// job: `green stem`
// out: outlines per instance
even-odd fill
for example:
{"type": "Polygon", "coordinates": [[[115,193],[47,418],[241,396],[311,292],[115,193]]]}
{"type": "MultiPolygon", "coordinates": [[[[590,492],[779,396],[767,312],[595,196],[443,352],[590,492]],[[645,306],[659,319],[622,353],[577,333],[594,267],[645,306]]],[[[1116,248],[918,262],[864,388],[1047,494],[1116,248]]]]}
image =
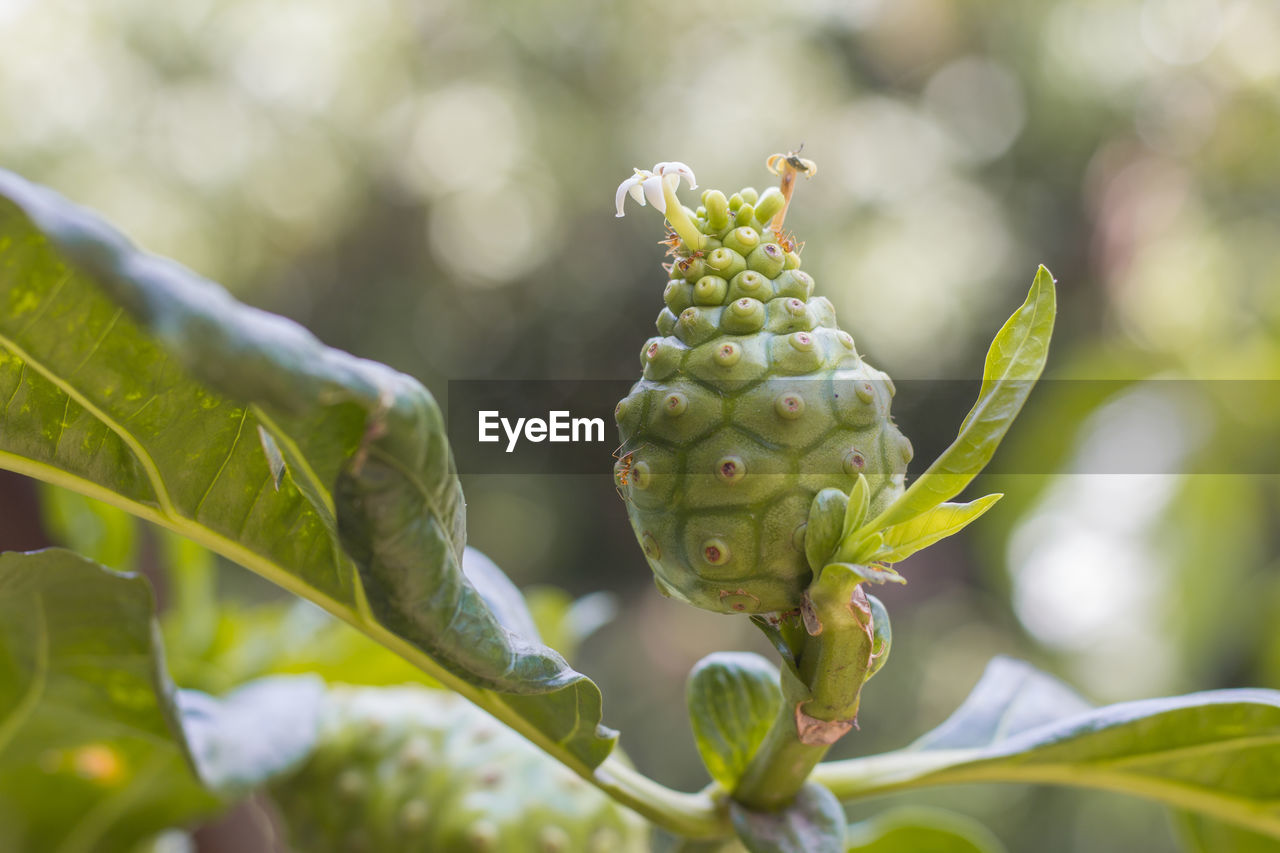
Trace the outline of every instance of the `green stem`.
{"type": "Polygon", "coordinates": [[[706,238],[689,217],[687,212],[675,194],[673,185],[664,178],[662,184],[666,208],[665,215],[667,220],[691,251],[701,251],[706,246],[706,238]]]}
{"type": "Polygon", "coordinates": [[[794,798],[834,742],[854,725],[862,686],[871,670],[874,635],[870,606],[855,573],[837,564],[826,567],[808,592],[806,625],[808,629],[795,656],[795,671],[785,670],[780,678],[784,702],[765,739],[731,796],[749,808],[770,811],[785,807],[794,798]]]}

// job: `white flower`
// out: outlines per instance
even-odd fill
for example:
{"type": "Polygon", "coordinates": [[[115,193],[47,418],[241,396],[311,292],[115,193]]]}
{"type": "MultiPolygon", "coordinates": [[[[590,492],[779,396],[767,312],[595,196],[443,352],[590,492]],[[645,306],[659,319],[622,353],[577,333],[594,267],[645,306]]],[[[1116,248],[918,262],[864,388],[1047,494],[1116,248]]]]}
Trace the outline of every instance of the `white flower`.
{"type": "Polygon", "coordinates": [[[619,185],[616,195],[616,217],[625,216],[624,205],[628,193],[643,207],[647,201],[661,213],[666,213],[666,205],[664,184],[673,191],[683,176],[691,189],[697,189],[696,180],[690,168],[682,162],[659,162],[650,170],[635,169],[634,174],[619,185]]]}

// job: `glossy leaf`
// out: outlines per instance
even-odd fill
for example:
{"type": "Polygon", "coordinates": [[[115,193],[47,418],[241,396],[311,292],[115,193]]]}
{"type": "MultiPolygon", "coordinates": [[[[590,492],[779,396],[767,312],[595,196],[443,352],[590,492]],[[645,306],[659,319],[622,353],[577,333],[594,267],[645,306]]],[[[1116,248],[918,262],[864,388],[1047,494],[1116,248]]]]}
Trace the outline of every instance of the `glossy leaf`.
{"type": "Polygon", "coordinates": [[[904,751],[821,765],[813,777],[846,799],[929,785],[978,782],[1019,782],[1068,785],[1127,793],[1177,806],[1272,837],[1280,837],[1280,695],[1280,691],[1253,689],[1212,691],[1171,698],[1129,702],[1093,709],[1061,683],[1019,662],[997,658],[968,699],[947,721],[904,751]]]}
{"type": "Polygon", "coordinates": [[[994,339],[986,357],[982,384],[977,401],[963,422],[956,439],[930,467],[914,481],[904,494],[867,525],[867,530],[876,530],[909,521],[957,495],[972,481],[991,459],[997,447],[1028,397],[1046,362],[1056,311],[1055,285],[1051,274],[1042,266],[1038,270],[1026,301],[1009,319],[994,339]]]}
{"type": "Polygon", "coordinates": [[[0,172],[0,394],[9,404],[0,414],[0,466],[82,492],[176,531],[309,599],[403,655],[566,760],[592,768],[610,752],[615,735],[600,725],[600,691],[552,650],[505,630],[461,570],[465,528],[464,506],[439,408],[421,384],[389,368],[326,347],[291,321],[237,304],[224,290],[169,261],[143,254],[98,218],[11,174],[0,172]],[[284,463],[260,440],[259,427],[270,436],[284,463]]]}
{"type": "Polygon", "coordinates": [[[545,585],[536,585],[523,590],[527,605],[539,633],[545,643],[559,651],[572,663],[583,642],[597,631],[612,621],[618,610],[617,598],[610,592],[591,593],[576,599],[562,588],[545,585]]]}
{"type": "Polygon", "coordinates": [[[918,807],[902,807],[880,814],[874,818],[849,825],[846,838],[846,853],[1002,853],[1006,849],[993,834],[978,822],[957,814],[937,809],[918,807]]]}
{"type": "Polygon", "coordinates": [[[176,702],[157,641],[150,587],[141,577],[113,572],[70,552],[53,549],[29,554],[0,553],[0,850],[54,850],[60,853],[125,850],[152,833],[215,813],[225,804],[221,795],[256,785],[302,759],[314,740],[320,684],[313,678],[283,678],[255,684],[226,701],[192,693],[176,702]]]}
{"type": "Polygon", "coordinates": [[[924,513],[906,522],[892,526],[883,531],[885,549],[874,555],[874,559],[888,563],[898,562],[916,552],[958,532],[981,516],[1001,498],[1001,494],[993,494],[968,503],[943,503],[924,513]]]}
{"type": "Polygon", "coordinates": [[[892,635],[891,624],[887,609],[884,605],[876,596],[867,594],[866,598],[871,609],[873,632],[872,659],[866,675],[868,681],[882,668],[888,660],[892,645],[892,635]]]}
{"type": "Polygon", "coordinates": [[[690,673],[686,689],[686,700],[697,748],[711,777],[727,791],[734,788],[777,716],[782,700],[779,685],[779,672],[769,661],[753,653],[719,652],[703,658],[690,673]]]}
{"type": "Polygon", "coordinates": [[[463,554],[462,569],[467,579],[475,588],[503,628],[528,640],[542,642],[541,637],[524,597],[515,585],[488,556],[474,548],[467,547],[463,554]]]}
{"type": "Polygon", "coordinates": [[[824,568],[823,577],[827,576],[828,572],[852,575],[858,577],[860,581],[881,584],[889,582],[905,584],[906,580],[896,571],[888,567],[858,563],[850,563],[839,562],[829,564],[824,568]]]}
{"type": "Polygon", "coordinates": [[[729,806],[731,820],[740,840],[750,853],[844,853],[845,817],[839,802],[831,792],[811,782],[803,787],[790,806],[778,812],[760,812],[748,810],[730,799],[729,806]]]}
{"type": "Polygon", "coordinates": [[[1175,816],[1178,833],[1184,842],[1184,849],[1189,853],[1280,853],[1280,838],[1255,833],[1230,824],[1215,821],[1193,813],[1183,812],[1175,816]]]}
{"type": "Polygon", "coordinates": [[[870,488],[866,476],[860,473],[853,488],[850,492],[841,534],[842,538],[847,537],[855,531],[865,522],[869,508],[870,496],[870,488]]]}
{"type": "Polygon", "coordinates": [[[805,548],[806,558],[812,570],[817,573],[829,562],[841,540],[850,497],[838,489],[830,488],[819,491],[811,504],[805,531],[805,548]]]}

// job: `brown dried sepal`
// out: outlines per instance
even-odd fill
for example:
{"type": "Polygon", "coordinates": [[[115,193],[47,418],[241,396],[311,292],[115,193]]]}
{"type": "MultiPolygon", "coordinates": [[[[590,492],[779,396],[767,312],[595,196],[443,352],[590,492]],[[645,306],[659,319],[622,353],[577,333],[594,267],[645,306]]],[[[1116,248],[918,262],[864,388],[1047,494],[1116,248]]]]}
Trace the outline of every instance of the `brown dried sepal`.
{"type": "Polygon", "coordinates": [[[852,729],[857,727],[856,718],[848,720],[825,721],[813,717],[804,712],[803,707],[804,703],[797,703],[795,710],[795,718],[798,738],[802,744],[813,746],[829,746],[835,743],[852,729]]]}

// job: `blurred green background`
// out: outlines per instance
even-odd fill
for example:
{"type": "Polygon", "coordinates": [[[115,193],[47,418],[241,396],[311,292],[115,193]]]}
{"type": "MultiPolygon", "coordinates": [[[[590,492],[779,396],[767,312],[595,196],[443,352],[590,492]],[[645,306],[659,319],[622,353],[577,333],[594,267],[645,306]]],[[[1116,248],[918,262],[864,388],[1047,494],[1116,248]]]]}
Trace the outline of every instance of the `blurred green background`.
{"type": "MultiPolygon", "coordinates": [[[[1104,702],[1224,686],[1280,686],[1279,492],[1274,467],[1254,469],[1280,436],[1280,394],[1241,406],[1225,380],[1280,378],[1280,7],[1269,0],[812,0],[797,2],[427,0],[194,0],[164,4],[137,0],[0,0],[0,164],[95,208],[143,245],[227,285],[240,299],[299,320],[328,343],[415,374],[442,397],[450,378],[629,378],[661,304],[660,225],[651,214],[615,221],[611,193],[632,167],[675,158],[693,166],[703,187],[767,186],[764,157],[803,144],[820,173],[800,188],[787,223],[806,244],[805,263],[870,361],[900,380],[975,377],[988,340],[1020,299],[1041,261],[1059,277],[1061,314],[1048,377],[1113,381],[1085,394],[1042,387],[1000,455],[1006,473],[974,487],[1010,495],[981,525],[903,565],[910,585],[884,591],[896,638],[892,662],[866,691],[860,731],[838,747],[840,756],[901,746],[950,712],[996,652],[1029,658],[1104,702]],[[1136,434],[1150,465],[1183,474],[1094,474],[1101,435],[1136,434]]],[[[638,766],[668,784],[693,789],[705,781],[683,713],[683,678],[696,659],[717,648],[766,649],[745,620],[700,613],[657,596],[603,460],[598,477],[465,477],[471,539],[520,583],[617,592],[621,614],[581,649],[575,662],[604,688],[607,719],[638,766]]],[[[979,815],[1017,852],[1178,850],[1164,810],[1117,796],[1008,786],[913,796],[979,815]]],[[[0,547],[31,547],[59,538],[56,524],[40,529],[33,488],[9,475],[0,481],[0,547]]],[[[216,582],[237,608],[279,596],[241,570],[221,566],[216,582]]]]}

